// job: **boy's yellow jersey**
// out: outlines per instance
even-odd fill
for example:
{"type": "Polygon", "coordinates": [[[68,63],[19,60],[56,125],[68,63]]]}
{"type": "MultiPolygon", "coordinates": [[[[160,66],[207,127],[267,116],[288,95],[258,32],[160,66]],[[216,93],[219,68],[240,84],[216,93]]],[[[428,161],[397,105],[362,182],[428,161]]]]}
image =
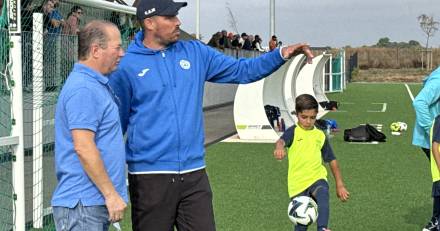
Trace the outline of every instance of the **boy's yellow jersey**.
{"type": "Polygon", "coordinates": [[[327,171],[323,163],[336,159],[323,131],[316,128],[316,127],[310,130],[306,130],[298,126],[293,126],[286,131],[281,138],[286,142],[287,146],[290,146],[288,150],[289,167],[288,170],[288,191],[290,198],[302,192],[319,179],[323,179],[327,180],[327,171]],[[287,136],[286,133],[290,133],[287,136]],[[289,140],[290,136],[291,134],[291,139],[289,140]]]}

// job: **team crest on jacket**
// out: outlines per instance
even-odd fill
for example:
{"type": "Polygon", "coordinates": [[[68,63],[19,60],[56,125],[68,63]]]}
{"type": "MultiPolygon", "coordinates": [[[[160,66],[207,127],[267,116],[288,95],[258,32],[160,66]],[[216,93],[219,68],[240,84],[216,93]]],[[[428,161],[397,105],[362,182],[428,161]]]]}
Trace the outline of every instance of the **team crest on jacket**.
{"type": "Polygon", "coordinates": [[[189,61],[182,59],[181,61],[180,59],[180,64],[181,68],[186,70],[190,69],[190,67],[191,65],[189,61]]]}

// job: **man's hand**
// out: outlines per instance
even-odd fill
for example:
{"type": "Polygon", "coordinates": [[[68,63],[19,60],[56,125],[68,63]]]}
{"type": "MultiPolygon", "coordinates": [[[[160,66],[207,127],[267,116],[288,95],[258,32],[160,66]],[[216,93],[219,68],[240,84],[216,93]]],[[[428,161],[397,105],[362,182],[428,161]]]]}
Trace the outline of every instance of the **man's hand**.
{"type": "Polygon", "coordinates": [[[112,222],[117,222],[123,219],[123,217],[124,211],[127,206],[127,205],[124,201],[118,194],[118,193],[115,192],[105,197],[105,201],[109,214],[109,221],[112,222]]]}
{"type": "Polygon", "coordinates": [[[283,58],[288,59],[299,54],[303,53],[307,58],[307,63],[311,64],[312,62],[313,57],[314,57],[311,51],[310,46],[306,43],[301,43],[299,44],[289,45],[289,46],[281,48],[282,49],[281,51],[283,58]]]}

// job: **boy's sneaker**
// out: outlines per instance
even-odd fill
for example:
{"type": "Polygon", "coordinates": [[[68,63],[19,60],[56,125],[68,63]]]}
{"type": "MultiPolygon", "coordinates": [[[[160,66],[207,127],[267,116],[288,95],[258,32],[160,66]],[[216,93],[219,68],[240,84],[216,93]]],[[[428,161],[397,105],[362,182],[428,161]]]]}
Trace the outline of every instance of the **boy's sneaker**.
{"type": "Polygon", "coordinates": [[[426,225],[422,231],[440,231],[439,226],[438,220],[436,218],[432,218],[430,222],[426,225]]]}

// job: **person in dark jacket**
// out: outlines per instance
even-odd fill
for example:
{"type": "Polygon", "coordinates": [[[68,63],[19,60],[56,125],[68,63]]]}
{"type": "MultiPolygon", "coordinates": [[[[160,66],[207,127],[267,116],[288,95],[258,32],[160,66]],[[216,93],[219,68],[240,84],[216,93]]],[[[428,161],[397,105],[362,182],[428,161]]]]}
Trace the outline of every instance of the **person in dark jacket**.
{"type": "Polygon", "coordinates": [[[220,48],[220,44],[219,43],[221,35],[221,33],[220,32],[216,32],[215,35],[214,33],[208,43],[209,46],[217,48],[220,48]]]}
{"type": "Polygon", "coordinates": [[[171,0],[141,0],[137,6],[137,15],[143,30],[137,33],[134,40],[130,45],[118,68],[110,77],[110,84],[120,102],[120,115],[122,128],[127,137],[126,145],[130,196],[132,208],[132,230],[145,230],[159,231],[174,230],[174,226],[179,230],[214,231],[215,226],[212,202],[212,193],[206,172],[203,117],[203,96],[205,82],[230,83],[251,83],[269,75],[280,67],[289,58],[300,53],[305,53],[310,60],[313,56],[308,45],[303,43],[277,49],[254,59],[244,59],[238,60],[223,54],[197,40],[185,41],[179,40],[181,22],[177,16],[179,9],[186,6],[187,2],[175,2],[171,0]]]}
{"type": "Polygon", "coordinates": [[[252,50],[252,45],[248,35],[246,33],[242,33],[241,38],[242,36],[243,42],[242,49],[245,50],[252,50]]]}

